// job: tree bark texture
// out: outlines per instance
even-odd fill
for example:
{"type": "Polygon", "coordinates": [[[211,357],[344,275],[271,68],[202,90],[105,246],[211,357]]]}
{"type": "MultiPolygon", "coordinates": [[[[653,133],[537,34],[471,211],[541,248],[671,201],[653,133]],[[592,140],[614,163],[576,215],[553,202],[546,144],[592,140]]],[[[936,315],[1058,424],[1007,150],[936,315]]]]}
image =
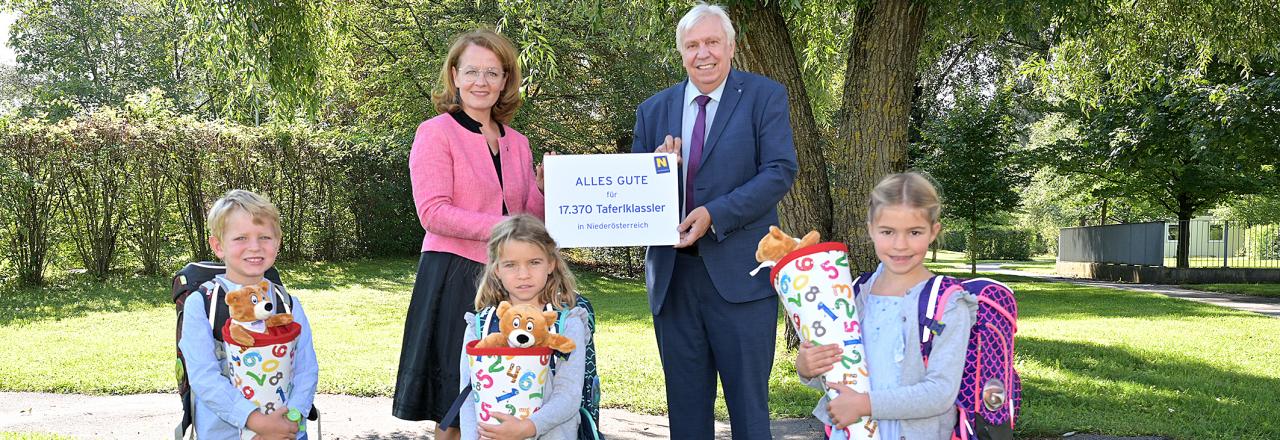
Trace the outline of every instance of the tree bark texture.
{"type": "Polygon", "coordinates": [[[1176,268],[1189,268],[1189,249],[1191,233],[1190,230],[1191,225],[1190,220],[1193,216],[1193,211],[1183,210],[1178,213],[1178,229],[1176,253],[1176,268]]]}
{"type": "Polygon", "coordinates": [[[815,229],[825,238],[831,237],[832,209],[826,163],[823,153],[823,141],[815,119],[791,36],[777,2],[762,5],[758,2],[741,2],[730,9],[740,31],[736,58],[743,69],[764,75],[782,83],[788,91],[790,118],[799,167],[795,183],[780,205],[779,214],[783,229],[797,237],[815,229]]]}
{"type": "Polygon", "coordinates": [[[925,28],[927,6],[915,0],[879,0],[859,8],[856,14],[856,30],[850,42],[845,84],[837,138],[834,142],[832,198],[833,210],[832,239],[850,243],[850,265],[864,271],[874,269],[877,260],[865,227],[869,193],[879,180],[888,174],[902,171],[906,168],[912,91],[917,76],[916,63],[925,28]]]}

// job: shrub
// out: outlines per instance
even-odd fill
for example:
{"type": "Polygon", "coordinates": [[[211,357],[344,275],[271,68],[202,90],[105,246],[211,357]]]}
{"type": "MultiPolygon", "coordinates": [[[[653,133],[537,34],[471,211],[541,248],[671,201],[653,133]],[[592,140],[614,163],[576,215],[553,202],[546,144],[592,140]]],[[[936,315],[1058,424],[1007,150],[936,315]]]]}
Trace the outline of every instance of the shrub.
{"type": "Polygon", "coordinates": [[[1000,229],[979,230],[977,238],[973,252],[978,260],[1029,260],[1031,256],[1031,243],[1033,239],[1033,234],[1027,231],[1018,229],[1000,229]]]}
{"type": "Polygon", "coordinates": [[[201,121],[134,103],[123,116],[109,107],[58,122],[0,119],[0,250],[4,250],[0,268],[16,274],[25,283],[39,283],[48,265],[80,265],[98,277],[105,276],[122,259],[129,258],[150,275],[165,271],[165,264],[177,258],[212,259],[207,240],[206,210],[215,199],[231,189],[247,189],[267,196],[281,209],[281,258],[327,259],[416,255],[423,235],[415,211],[407,164],[411,132],[383,135],[349,132],[306,125],[243,126],[221,121],[201,121]],[[186,247],[187,255],[174,254],[177,247],[186,247]]]}
{"type": "Polygon", "coordinates": [[[84,268],[97,278],[104,279],[114,264],[128,207],[126,174],[122,173],[129,161],[126,155],[137,132],[113,111],[108,109],[79,118],[63,120],[68,129],[59,135],[54,143],[61,152],[60,158],[65,175],[58,179],[67,198],[65,206],[72,228],[72,238],[84,268]]]}
{"type": "Polygon", "coordinates": [[[1249,227],[1245,232],[1245,255],[1251,258],[1264,259],[1280,259],[1280,224],[1265,224],[1249,227]]]}
{"type": "Polygon", "coordinates": [[[50,259],[49,251],[52,247],[51,232],[57,226],[53,223],[57,210],[53,208],[62,202],[62,186],[56,183],[63,176],[56,148],[51,140],[52,134],[49,126],[34,120],[6,120],[0,120],[0,170],[0,210],[6,211],[7,224],[3,225],[8,231],[9,240],[4,246],[21,284],[39,284],[43,282],[43,273],[50,259]]]}
{"type": "Polygon", "coordinates": [[[140,124],[135,142],[128,150],[129,182],[124,186],[129,210],[126,219],[126,241],[143,267],[143,273],[149,275],[160,275],[165,268],[165,251],[170,242],[166,226],[172,224],[171,213],[176,211],[179,205],[175,204],[173,176],[174,168],[171,146],[173,142],[172,123],[160,123],[140,124]]]}
{"type": "Polygon", "coordinates": [[[411,144],[411,134],[399,136],[378,136],[359,133],[345,134],[347,145],[341,148],[335,164],[347,177],[346,189],[351,196],[344,202],[353,215],[355,246],[358,253],[367,257],[416,255],[420,250],[424,232],[419,222],[413,199],[408,167],[409,148],[411,144]]]}
{"type": "Polygon", "coordinates": [[[966,252],[966,236],[965,231],[957,229],[950,229],[944,228],[937,239],[939,249],[956,252],[966,252]]]}
{"type": "Polygon", "coordinates": [[[564,253],[566,258],[569,262],[579,266],[591,268],[598,271],[625,277],[637,277],[643,275],[645,247],[612,247],[610,248],[582,248],[566,249],[564,253]]]}

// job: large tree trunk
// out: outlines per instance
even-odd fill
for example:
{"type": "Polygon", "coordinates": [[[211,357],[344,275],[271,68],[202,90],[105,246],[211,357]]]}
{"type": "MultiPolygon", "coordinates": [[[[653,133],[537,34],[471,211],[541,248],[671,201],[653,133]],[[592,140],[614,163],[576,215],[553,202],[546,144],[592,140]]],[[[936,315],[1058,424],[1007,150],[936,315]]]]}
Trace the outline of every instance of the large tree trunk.
{"type": "Polygon", "coordinates": [[[832,210],[827,171],[823,153],[823,143],[817,126],[791,37],[777,2],[762,5],[758,2],[742,2],[731,8],[731,12],[742,32],[736,58],[744,69],[767,76],[782,83],[788,91],[790,118],[799,165],[799,170],[795,184],[781,203],[779,214],[782,227],[794,235],[800,236],[811,230],[816,230],[824,237],[831,237],[832,210]]]}
{"type": "Polygon", "coordinates": [[[1191,229],[1190,220],[1193,214],[1192,210],[1181,210],[1178,214],[1178,238],[1176,256],[1176,268],[1189,268],[1189,249],[1191,233],[1191,229]]]}
{"type": "MultiPolygon", "coordinates": [[[[823,153],[821,134],[817,126],[789,30],[776,2],[763,5],[758,2],[743,2],[731,7],[731,14],[736,20],[741,35],[735,58],[743,69],[764,75],[782,83],[788,91],[790,119],[799,167],[796,182],[780,204],[779,215],[782,228],[799,237],[810,230],[817,230],[824,238],[831,237],[832,209],[826,163],[823,153]]],[[[791,325],[783,325],[788,349],[796,349],[801,341],[791,325]]]]}
{"type": "Polygon", "coordinates": [[[868,195],[876,183],[887,174],[904,170],[906,166],[912,89],[917,77],[916,61],[926,24],[927,6],[912,0],[880,0],[859,8],[856,14],[856,30],[850,42],[838,135],[834,143],[832,199],[833,203],[832,239],[850,243],[850,263],[860,270],[872,270],[877,260],[865,228],[868,195]]]}

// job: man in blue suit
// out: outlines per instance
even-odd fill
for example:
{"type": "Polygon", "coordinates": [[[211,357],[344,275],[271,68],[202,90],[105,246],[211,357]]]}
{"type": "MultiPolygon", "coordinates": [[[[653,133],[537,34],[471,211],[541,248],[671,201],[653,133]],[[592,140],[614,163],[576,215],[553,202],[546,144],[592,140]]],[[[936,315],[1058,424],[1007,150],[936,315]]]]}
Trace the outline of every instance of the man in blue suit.
{"type": "Polygon", "coordinates": [[[792,185],[797,169],[785,87],[770,79],[730,68],[735,46],[733,25],[722,8],[700,4],[689,11],[677,25],[677,43],[689,79],[648,98],[637,110],[633,153],[669,152],[681,155],[681,207],[685,217],[679,226],[680,240],[676,246],[651,246],[646,253],[646,284],[665,376],[671,436],[676,439],[713,439],[717,374],[723,384],[734,439],[769,439],[768,380],[774,356],[778,302],[765,274],[752,278],[748,273],[755,267],[754,250],[770,225],[778,224],[776,206],[792,185]]]}

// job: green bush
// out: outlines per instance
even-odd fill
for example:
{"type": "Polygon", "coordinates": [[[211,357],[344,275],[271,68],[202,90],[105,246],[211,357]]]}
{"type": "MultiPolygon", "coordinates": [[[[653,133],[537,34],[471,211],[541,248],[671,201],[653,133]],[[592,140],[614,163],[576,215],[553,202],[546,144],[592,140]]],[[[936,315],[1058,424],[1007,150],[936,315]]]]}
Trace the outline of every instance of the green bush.
{"type": "Polygon", "coordinates": [[[212,202],[230,189],[247,189],[267,196],[279,207],[282,217],[281,258],[330,260],[355,257],[403,256],[417,253],[423,235],[414,208],[407,164],[411,132],[388,135],[357,134],[309,125],[244,126],[223,121],[199,121],[151,108],[132,107],[125,114],[107,107],[57,122],[0,119],[0,253],[5,268],[26,284],[40,283],[45,267],[83,268],[101,278],[114,269],[141,270],[152,275],[170,270],[177,260],[213,258],[207,244],[206,212],[212,202]]]}
{"type": "Polygon", "coordinates": [[[1246,229],[1245,236],[1245,255],[1251,258],[1266,259],[1280,259],[1280,224],[1267,224],[1253,226],[1246,229]]]}
{"type": "Polygon", "coordinates": [[[1032,247],[1033,234],[1027,231],[1018,229],[986,229],[978,232],[974,251],[977,260],[1030,260],[1032,247]]]}
{"type": "Polygon", "coordinates": [[[937,239],[939,249],[956,252],[966,252],[966,242],[965,231],[957,229],[944,229],[937,239]]]}
{"type": "Polygon", "coordinates": [[[584,248],[566,249],[564,253],[566,259],[572,264],[583,267],[589,267],[597,271],[625,277],[638,277],[643,275],[645,247],[611,247],[609,248],[584,248]]]}
{"type": "Polygon", "coordinates": [[[1057,252],[1057,236],[1046,236],[1037,231],[1038,232],[1028,232],[1031,240],[1030,243],[1030,254],[1033,256],[1037,255],[1056,254],[1057,252]]]}
{"type": "Polygon", "coordinates": [[[358,254],[366,256],[396,256],[417,254],[420,249],[424,233],[417,216],[408,169],[409,148],[412,140],[407,134],[399,137],[352,134],[347,136],[347,145],[339,156],[337,166],[345,172],[348,181],[346,190],[350,191],[349,208],[354,215],[354,234],[358,254]]]}
{"type": "Polygon", "coordinates": [[[20,283],[29,285],[42,283],[47,264],[57,257],[50,252],[58,246],[53,240],[59,227],[55,222],[63,197],[63,185],[57,184],[64,174],[59,156],[56,131],[50,124],[28,119],[17,120],[3,119],[0,124],[0,211],[6,211],[3,227],[9,239],[1,244],[20,283]]]}

